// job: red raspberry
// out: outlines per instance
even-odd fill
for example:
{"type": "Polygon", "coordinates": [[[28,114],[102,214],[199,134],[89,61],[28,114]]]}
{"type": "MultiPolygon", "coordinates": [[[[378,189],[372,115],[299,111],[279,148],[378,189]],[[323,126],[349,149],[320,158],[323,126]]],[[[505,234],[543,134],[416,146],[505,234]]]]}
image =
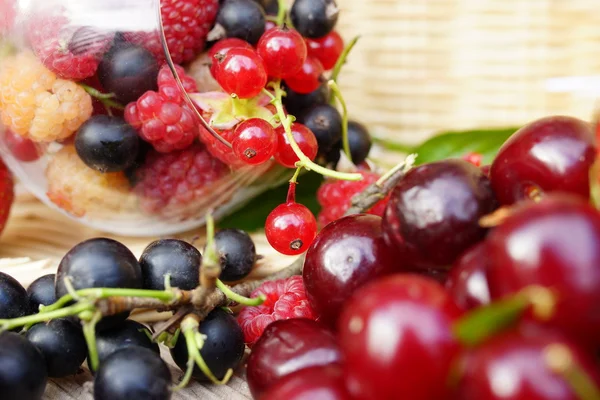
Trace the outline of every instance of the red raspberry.
{"type": "MultiPolygon", "coordinates": [[[[161,0],[161,16],[166,40],[173,63],[180,64],[191,60],[202,51],[205,45],[206,37],[214,22],[218,11],[219,0],[161,0]]],[[[129,33],[125,35],[128,41],[142,45],[156,56],[159,61],[165,61],[162,44],[158,33],[129,33]]]]}
{"type": "MultiPolygon", "coordinates": [[[[212,195],[219,192],[215,184],[229,173],[228,167],[207,152],[204,146],[200,144],[196,144],[184,150],[164,154],[152,151],[147,155],[144,165],[135,172],[134,179],[136,183],[133,191],[139,196],[142,209],[149,213],[159,212],[166,214],[172,209],[178,213],[187,212],[186,206],[204,208],[212,205],[214,201],[225,202],[227,198],[216,198],[212,195]]],[[[196,209],[190,209],[188,214],[193,215],[196,209]]]]}
{"type": "Polygon", "coordinates": [[[67,18],[62,16],[45,17],[39,18],[33,18],[30,24],[29,39],[32,49],[41,62],[49,69],[63,79],[80,80],[93,76],[97,69],[103,55],[108,49],[112,40],[113,34],[100,33],[88,27],[72,26],[67,18]]]}
{"type": "Polygon", "coordinates": [[[301,276],[295,276],[285,279],[265,282],[251,294],[251,297],[256,297],[263,293],[267,298],[261,306],[243,308],[238,317],[238,322],[243,330],[246,344],[251,347],[259,338],[262,334],[265,328],[271,323],[278,320],[297,318],[304,318],[316,320],[316,315],[310,306],[307,298],[303,281],[301,276]]]}
{"type": "Polygon", "coordinates": [[[16,14],[15,5],[15,0],[0,0],[0,35],[8,33],[12,29],[14,22],[16,14]]]}
{"type": "MultiPolygon", "coordinates": [[[[321,226],[324,226],[331,222],[341,218],[350,207],[352,197],[379,179],[379,175],[371,172],[363,171],[358,171],[364,178],[360,181],[329,180],[323,183],[317,193],[317,199],[322,208],[318,216],[318,221],[321,226]]],[[[383,216],[388,197],[380,201],[367,212],[370,214],[383,216]]]]}
{"type": "MultiPolygon", "coordinates": [[[[150,143],[159,152],[166,153],[176,150],[181,150],[190,146],[198,134],[198,123],[194,114],[185,101],[169,68],[166,64],[160,70],[157,78],[159,91],[147,91],[135,102],[129,103],[126,107],[124,115],[126,121],[138,131],[142,139],[150,143]]],[[[176,70],[186,91],[192,92],[196,90],[196,85],[194,80],[186,75],[182,67],[176,66],[176,70]]]]}
{"type": "Polygon", "coordinates": [[[0,233],[2,232],[5,226],[10,210],[12,204],[14,199],[13,181],[11,175],[7,168],[0,158],[0,233]]]}

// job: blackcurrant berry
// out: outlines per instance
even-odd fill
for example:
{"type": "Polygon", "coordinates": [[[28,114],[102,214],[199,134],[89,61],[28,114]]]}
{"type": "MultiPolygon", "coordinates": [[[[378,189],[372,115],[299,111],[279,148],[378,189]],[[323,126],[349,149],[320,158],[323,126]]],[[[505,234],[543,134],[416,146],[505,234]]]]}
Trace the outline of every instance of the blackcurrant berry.
{"type": "Polygon", "coordinates": [[[262,6],[266,14],[269,15],[276,16],[278,12],[279,9],[278,4],[278,0],[253,0],[262,6]]]}
{"type": "Polygon", "coordinates": [[[159,65],[152,53],[142,47],[126,42],[118,42],[105,54],[98,67],[97,75],[103,88],[107,91],[115,94],[117,100],[125,104],[135,101],[143,94],[148,91],[157,89],[157,83],[156,81],[159,70],[159,65]]]}
{"type": "Polygon", "coordinates": [[[114,353],[101,364],[97,372],[94,383],[94,400],[131,400],[135,399],[156,400],[169,400],[172,394],[171,385],[171,374],[167,366],[160,356],[148,349],[136,347],[128,347],[114,353]]]}
{"type": "Polygon", "coordinates": [[[44,323],[36,324],[29,329],[26,334],[27,339],[37,347],[44,356],[45,362],[47,368],[48,376],[55,378],[64,377],[76,374],[87,356],[87,346],[81,328],[71,321],[67,319],[57,319],[44,323]]]}
{"type": "Polygon", "coordinates": [[[158,345],[150,339],[146,332],[149,329],[144,325],[135,321],[129,320],[125,320],[120,324],[108,329],[97,332],[96,337],[97,349],[100,365],[114,353],[124,348],[130,347],[141,348],[145,348],[151,350],[159,355],[159,349],[158,345]]]}
{"type": "MultiPolygon", "coordinates": [[[[205,320],[200,323],[199,332],[206,336],[203,347],[201,348],[200,352],[209,369],[217,379],[222,379],[225,375],[229,368],[236,368],[240,362],[244,353],[245,346],[243,333],[235,318],[232,315],[221,309],[217,308],[208,315],[205,320]]],[[[187,368],[188,354],[185,340],[181,334],[171,354],[176,363],[184,372],[187,368]]],[[[193,373],[194,378],[200,381],[208,381],[208,379],[199,368],[195,365],[193,373]]]]}
{"type": "Polygon", "coordinates": [[[225,0],[219,9],[216,21],[225,31],[228,38],[234,37],[242,39],[255,46],[265,30],[265,16],[264,11],[260,5],[251,0],[225,0]]]}
{"type": "Polygon", "coordinates": [[[0,319],[6,319],[22,317],[31,313],[27,292],[17,280],[7,274],[0,272],[0,319]]]}
{"type": "Polygon", "coordinates": [[[24,337],[16,333],[10,332],[4,332],[0,334],[0,395],[3,400],[41,400],[44,393],[48,377],[44,358],[40,351],[24,337]]]}
{"type": "Polygon", "coordinates": [[[39,309],[40,305],[46,306],[52,304],[56,301],[55,286],[55,274],[47,274],[33,281],[27,289],[27,291],[31,312],[36,313],[39,309]]]}
{"type": "Polygon", "coordinates": [[[294,27],[299,31],[301,35],[307,38],[320,38],[331,32],[335,26],[337,22],[339,14],[339,8],[334,0],[295,0],[290,12],[290,16],[294,27]]]}
{"type": "Polygon", "coordinates": [[[202,259],[200,252],[192,245],[184,241],[175,239],[164,239],[153,242],[146,247],[139,259],[143,277],[143,286],[145,289],[160,290],[165,290],[165,275],[169,274],[171,286],[184,290],[192,290],[199,285],[199,270],[202,259]]]}
{"type": "Polygon", "coordinates": [[[284,84],[283,87],[287,95],[282,100],[287,111],[294,116],[300,116],[310,108],[316,105],[325,104],[329,101],[329,90],[326,84],[322,84],[315,90],[307,94],[301,94],[294,91],[284,84]]]}
{"type": "Polygon", "coordinates": [[[256,258],[256,251],[254,243],[251,237],[244,231],[236,229],[223,229],[216,233],[214,239],[214,244],[220,260],[221,270],[220,279],[224,281],[236,281],[244,278],[250,273],[254,265],[256,258]]]}
{"type": "Polygon", "coordinates": [[[365,125],[355,121],[348,121],[348,140],[352,162],[357,165],[365,161],[368,156],[371,149],[372,143],[371,137],[365,125]]]}
{"type": "Polygon", "coordinates": [[[317,141],[319,153],[322,155],[332,149],[334,145],[342,139],[342,117],[336,108],[328,104],[317,105],[307,110],[304,114],[299,117],[299,121],[312,131],[317,141]]]}
{"type": "Polygon", "coordinates": [[[139,137],[135,129],[121,118],[102,115],[92,117],[81,126],[78,131],[75,138],[75,148],[79,156],[84,163],[91,168],[103,172],[120,172],[133,165],[136,160],[139,147],[139,137]]]}
{"type": "Polygon", "coordinates": [[[412,169],[398,184],[392,193],[386,209],[383,222],[384,236],[388,245],[397,250],[400,258],[408,267],[423,268],[447,269],[462,252],[484,238],[487,230],[480,226],[479,219],[496,209],[496,201],[488,178],[475,166],[465,161],[456,159],[426,164],[412,169]]]}

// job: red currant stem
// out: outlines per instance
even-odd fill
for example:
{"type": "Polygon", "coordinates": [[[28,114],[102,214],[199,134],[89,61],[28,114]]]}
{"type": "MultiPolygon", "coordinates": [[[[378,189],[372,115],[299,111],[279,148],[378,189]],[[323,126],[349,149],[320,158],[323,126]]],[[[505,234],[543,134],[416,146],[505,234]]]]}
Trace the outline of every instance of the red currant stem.
{"type": "Polygon", "coordinates": [[[561,375],[576,395],[579,400],[600,400],[600,391],[594,381],[574,358],[572,353],[569,348],[562,344],[556,343],[548,346],[544,352],[545,361],[549,368],[559,375],[561,375]]]}
{"type": "Polygon", "coordinates": [[[297,167],[303,167],[308,170],[312,170],[324,176],[327,176],[341,180],[356,181],[362,180],[362,175],[358,173],[345,173],[336,171],[320,166],[312,161],[302,152],[294,138],[291,129],[292,116],[286,116],[281,99],[285,92],[281,89],[280,80],[273,83],[275,95],[271,103],[275,105],[278,115],[284,129],[287,138],[294,152],[299,159],[299,160],[296,164],[297,167]]]}
{"type": "Polygon", "coordinates": [[[217,279],[216,283],[216,287],[221,290],[226,297],[230,300],[236,303],[247,306],[258,306],[264,303],[267,297],[262,294],[257,297],[251,298],[239,295],[231,290],[231,288],[218,279],[217,279]]]}
{"type": "Polygon", "coordinates": [[[296,187],[297,183],[295,182],[290,182],[289,184],[287,196],[286,201],[288,203],[295,203],[296,191],[296,187]]]}
{"type": "Polygon", "coordinates": [[[275,22],[278,26],[283,26],[286,21],[287,9],[287,1],[285,0],[278,0],[278,11],[277,16],[275,22]]]}
{"type": "Polygon", "coordinates": [[[343,66],[346,62],[347,58],[349,54],[360,38],[360,36],[356,36],[348,43],[340,55],[332,71],[330,79],[337,82],[337,80],[343,66]]]}
{"type": "Polygon", "coordinates": [[[297,167],[295,171],[293,176],[292,177],[289,181],[290,185],[292,183],[297,183],[297,179],[299,175],[302,170],[302,168],[301,167],[297,167]]]}
{"type": "Polygon", "coordinates": [[[96,326],[98,322],[102,319],[102,315],[99,311],[95,311],[89,320],[83,323],[83,332],[84,336],[88,349],[88,363],[92,371],[96,371],[99,365],[99,359],[97,350],[96,339],[96,326]]]}
{"type": "Polygon", "coordinates": [[[332,93],[332,101],[338,100],[342,108],[342,139],[343,149],[348,159],[351,163],[352,161],[348,136],[348,112],[346,103],[342,95],[340,88],[334,80],[328,81],[328,86],[332,93]]]}

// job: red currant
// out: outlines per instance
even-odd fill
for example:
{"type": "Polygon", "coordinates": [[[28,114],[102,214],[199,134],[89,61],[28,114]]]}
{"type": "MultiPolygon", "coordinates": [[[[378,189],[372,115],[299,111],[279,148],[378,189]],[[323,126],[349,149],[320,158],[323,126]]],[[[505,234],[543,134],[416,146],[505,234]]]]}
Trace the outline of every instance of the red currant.
{"type": "Polygon", "coordinates": [[[295,92],[302,94],[308,94],[316,90],[320,86],[322,75],[324,71],[323,66],[319,60],[313,57],[308,56],[305,61],[300,70],[295,74],[286,78],[285,82],[288,87],[295,92]]]}
{"type": "Polygon", "coordinates": [[[226,55],[232,48],[246,48],[251,50],[254,48],[249,43],[241,39],[237,38],[227,38],[220,40],[213,45],[209,51],[208,54],[212,63],[210,68],[212,76],[215,77],[216,65],[219,63],[215,57],[216,54],[226,55]]]}
{"type": "Polygon", "coordinates": [[[264,163],[272,157],[277,149],[278,141],[278,137],[274,129],[270,123],[265,120],[258,118],[254,118],[241,122],[235,129],[232,144],[233,151],[238,158],[248,164],[254,165],[264,163]]]}
{"type": "Polygon", "coordinates": [[[333,31],[323,37],[316,39],[305,39],[308,49],[308,55],[317,58],[323,66],[325,70],[329,70],[334,67],[344,49],[344,43],[342,37],[337,32],[333,31]]]}
{"type": "Polygon", "coordinates": [[[25,162],[29,162],[37,160],[41,157],[42,152],[34,142],[29,139],[25,138],[20,135],[16,134],[9,130],[6,130],[4,134],[5,141],[8,148],[15,158],[21,161],[25,162]]]}
{"type": "Polygon", "coordinates": [[[257,49],[258,53],[264,62],[268,75],[275,78],[280,78],[294,75],[302,68],[307,56],[307,46],[301,35],[297,31],[286,28],[275,27],[264,33],[257,44],[257,49]]]}
{"type": "Polygon", "coordinates": [[[255,97],[262,91],[267,82],[267,74],[262,60],[254,50],[236,47],[229,50],[223,57],[219,52],[215,57],[219,59],[215,68],[215,79],[227,93],[234,94],[243,99],[255,97]]]}
{"type": "MultiPolygon", "coordinates": [[[[310,160],[314,160],[318,151],[318,144],[315,136],[312,131],[305,126],[299,123],[292,123],[291,127],[292,135],[301,150],[310,160]]],[[[278,147],[275,156],[276,161],[282,165],[289,168],[294,168],[299,159],[293,150],[282,125],[275,130],[278,137],[278,147]]]]}

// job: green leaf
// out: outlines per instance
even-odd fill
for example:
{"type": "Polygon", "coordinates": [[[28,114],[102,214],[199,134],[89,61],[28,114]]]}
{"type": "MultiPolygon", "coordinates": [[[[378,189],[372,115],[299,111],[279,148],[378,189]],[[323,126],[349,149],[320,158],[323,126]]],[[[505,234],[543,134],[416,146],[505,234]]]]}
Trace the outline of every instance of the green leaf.
{"type": "MultiPolygon", "coordinates": [[[[219,221],[217,224],[219,228],[236,228],[251,232],[265,228],[264,224],[269,213],[277,206],[285,202],[289,185],[287,181],[277,187],[269,190],[255,198],[239,210],[219,221]]],[[[320,209],[316,196],[316,192],[323,181],[323,177],[315,172],[308,172],[303,174],[299,177],[296,192],[296,202],[304,205],[310,209],[316,216],[320,209]]]]}

